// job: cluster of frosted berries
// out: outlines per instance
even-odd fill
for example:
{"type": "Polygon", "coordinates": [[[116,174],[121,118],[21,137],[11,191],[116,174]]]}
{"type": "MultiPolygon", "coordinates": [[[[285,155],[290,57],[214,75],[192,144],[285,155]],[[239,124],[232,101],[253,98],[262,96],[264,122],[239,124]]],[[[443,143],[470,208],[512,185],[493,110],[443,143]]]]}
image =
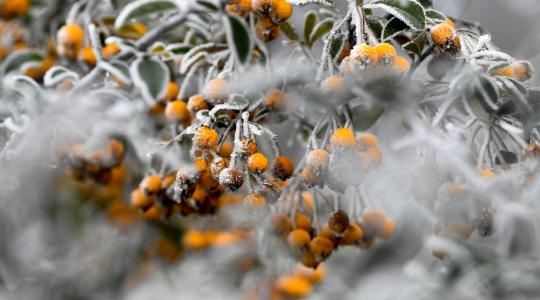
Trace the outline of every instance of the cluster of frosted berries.
{"type": "Polygon", "coordinates": [[[237,14],[244,17],[251,11],[257,16],[255,32],[259,39],[266,42],[276,39],[280,32],[280,24],[288,19],[292,14],[293,10],[293,6],[285,0],[229,0],[226,9],[229,13],[237,14]]]}
{"type": "Polygon", "coordinates": [[[349,55],[343,59],[340,65],[340,69],[344,74],[348,74],[368,69],[379,68],[389,68],[404,73],[408,72],[410,68],[410,64],[407,58],[398,55],[396,50],[390,43],[380,43],[374,46],[366,44],[359,44],[353,47],[349,55]]]}
{"type": "Polygon", "coordinates": [[[436,25],[431,28],[431,39],[433,43],[436,47],[435,49],[439,54],[447,56],[454,56],[461,51],[461,40],[459,36],[455,31],[454,26],[452,22],[445,22],[436,25]]]}
{"type": "Polygon", "coordinates": [[[268,233],[287,245],[291,256],[305,266],[311,268],[316,268],[341,246],[357,246],[367,250],[372,247],[376,238],[388,239],[395,233],[396,223],[380,209],[373,209],[365,210],[360,218],[355,220],[342,210],[333,211],[327,217],[326,222],[321,229],[313,222],[314,216],[311,210],[306,210],[292,214],[274,213],[268,217],[266,226],[268,233]]]}
{"type": "Polygon", "coordinates": [[[363,182],[364,174],[371,168],[376,167],[382,161],[382,153],[378,147],[378,141],[375,135],[368,133],[364,133],[357,138],[354,132],[348,128],[339,128],[332,133],[330,145],[324,148],[314,149],[308,152],[306,159],[306,165],[303,169],[301,175],[302,181],[309,187],[317,186],[322,187],[326,185],[331,189],[337,192],[343,193],[347,186],[358,186],[363,182]]]}
{"type": "Polygon", "coordinates": [[[67,153],[63,153],[61,157],[62,162],[69,167],[71,176],[75,179],[81,181],[89,180],[98,183],[108,183],[115,180],[120,174],[124,172],[122,166],[125,154],[125,145],[120,141],[116,139],[109,139],[106,150],[99,150],[86,153],[83,144],[75,144],[67,153]]]}

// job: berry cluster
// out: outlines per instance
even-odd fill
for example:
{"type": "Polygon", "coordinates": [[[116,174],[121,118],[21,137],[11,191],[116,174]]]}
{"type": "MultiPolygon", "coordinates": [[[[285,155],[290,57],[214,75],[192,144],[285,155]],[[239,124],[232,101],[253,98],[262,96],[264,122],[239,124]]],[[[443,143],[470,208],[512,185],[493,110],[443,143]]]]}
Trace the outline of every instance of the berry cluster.
{"type": "Polygon", "coordinates": [[[359,44],[353,47],[349,55],[342,60],[340,67],[341,71],[345,74],[348,74],[376,67],[383,68],[390,68],[390,69],[405,73],[409,71],[410,67],[410,63],[405,57],[398,55],[396,49],[390,43],[380,43],[374,46],[366,44],[359,44]]]}

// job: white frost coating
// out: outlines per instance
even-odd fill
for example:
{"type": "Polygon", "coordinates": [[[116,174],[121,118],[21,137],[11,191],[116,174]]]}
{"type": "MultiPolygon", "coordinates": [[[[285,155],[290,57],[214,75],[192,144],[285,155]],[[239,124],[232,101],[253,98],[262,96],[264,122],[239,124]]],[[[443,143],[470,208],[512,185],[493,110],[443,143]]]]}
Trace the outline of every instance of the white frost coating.
{"type": "Polygon", "coordinates": [[[474,59],[482,57],[488,57],[499,58],[510,62],[514,62],[514,58],[507,54],[499,51],[489,50],[485,50],[487,51],[481,51],[474,53],[470,55],[470,58],[474,58],[474,59]]]}
{"type": "Polygon", "coordinates": [[[335,9],[337,9],[337,7],[332,3],[328,1],[324,0],[287,0],[290,4],[297,5],[317,4],[327,7],[335,9]]]}
{"type": "Polygon", "coordinates": [[[55,85],[65,80],[78,81],[80,76],[76,73],[66,68],[59,66],[55,66],[53,67],[47,71],[44,77],[44,84],[46,87],[50,87],[55,85]]]}
{"type": "Polygon", "coordinates": [[[145,5],[149,5],[159,3],[169,3],[174,5],[180,10],[186,9],[191,2],[186,0],[181,1],[169,0],[140,0],[130,3],[124,7],[118,16],[114,25],[117,29],[121,27],[133,17],[133,12],[145,5]]]}
{"type": "Polygon", "coordinates": [[[128,85],[132,83],[131,79],[124,74],[124,72],[120,71],[120,70],[109,63],[104,61],[102,61],[98,63],[97,67],[105,71],[110,73],[123,83],[128,85]]]}

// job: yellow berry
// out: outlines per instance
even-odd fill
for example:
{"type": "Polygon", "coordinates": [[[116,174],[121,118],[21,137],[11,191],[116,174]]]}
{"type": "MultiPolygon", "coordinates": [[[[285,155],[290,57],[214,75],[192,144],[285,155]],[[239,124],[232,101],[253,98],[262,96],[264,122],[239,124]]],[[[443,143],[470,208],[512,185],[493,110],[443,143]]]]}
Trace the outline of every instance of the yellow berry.
{"type": "Polygon", "coordinates": [[[111,44],[107,44],[102,50],[102,55],[104,59],[109,59],[111,58],[121,51],[120,47],[117,44],[113,43],[109,43],[111,44]]]}
{"type": "Polygon", "coordinates": [[[288,235],[287,239],[288,243],[289,246],[292,250],[300,252],[305,250],[308,248],[311,238],[308,232],[302,229],[296,229],[292,231],[288,235]]]}
{"type": "Polygon", "coordinates": [[[205,91],[204,96],[208,99],[218,100],[222,100],[228,97],[229,93],[229,88],[228,84],[225,80],[221,79],[213,79],[209,81],[205,87],[205,91]]]}
{"type": "Polygon", "coordinates": [[[347,128],[338,128],[333,134],[331,138],[332,145],[334,146],[343,147],[353,147],[356,145],[355,138],[353,131],[347,128]]]}
{"type": "Polygon", "coordinates": [[[84,34],[83,30],[79,25],[73,24],[67,24],[60,28],[60,29],[57,33],[58,50],[58,54],[67,58],[74,61],[77,57],[80,49],[84,40],[84,34]]]}
{"type": "Polygon", "coordinates": [[[23,16],[27,14],[30,7],[30,0],[0,0],[0,16],[4,18],[11,18],[19,16],[23,16]]]}
{"type": "Polygon", "coordinates": [[[188,121],[191,117],[191,116],[187,108],[187,106],[185,102],[180,100],[176,100],[174,101],[168,102],[166,107],[165,110],[165,115],[167,119],[169,122],[178,123],[182,123],[188,121]]]}
{"type": "Polygon", "coordinates": [[[276,21],[278,22],[282,22],[288,19],[292,14],[293,10],[293,6],[285,0],[276,0],[274,7],[275,17],[276,21]]]}
{"type": "Polygon", "coordinates": [[[179,85],[175,82],[169,82],[167,85],[166,89],[166,93],[164,99],[164,100],[169,101],[173,101],[171,100],[177,99],[177,97],[180,91],[180,89],[179,85]]]}
{"type": "Polygon", "coordinates": [[[145,178],[144,178],[139,187],[143,191],[145,195],[153,195],[158,193],[161,189],[161,178],[158,176],[149,176],[145,178]]]}
{"type": "Polygon", "coordinates": [[[510,66],[506,65],[508,66],[498,67],[493,69],[489,72],[491,76],[496,76],[513,77],[514,71],[512,66],[510,66]]]}
{"type": "Polygon", "coordinates": [[[208,104],[204,98],[205,97],[201,94],[196,94],[198,95],[194,95],[189,98],[187,106],[189,111],[194,114],[201,110],[205,110],[209,108],[208,104]]]}
{"type": "Polygon", "coordinates": [[[266,201],[265,197],[261,194],[256,193],[258,194],[250,194],[243,199],[244,206],[250,209],[258,209],[265,208],[266,206],[266,201]]]}
{"type": "Polygon", "coordinates": [[[526,61],[519,61],[517,62],[516,62],[512,65],[513,73],[514,78],[519,81],[525,81],[531,78],[533,71],[534,73],[534,68],[530,62],[526,61]]]}
{"type": "Polygon", "coordinates": [[[359,142],[363,147],[368,148],[377,147],[378,145],[378,141],[377,137],[373,134],[369,133],[364,133],[360,136],[359,141],[359,142]]]}
{"type": "Polygon", "coordinates": [[[326,238],[321,236],[317,236],[310,242],[309,247],[310,252],[315,256],[315,260],[318,262],[322,262],[332,254],[334,248],[334,244],[330,240],[326,238]]]}
{"type": "Polygon", "coordinates": [[[277,38],[280,32],[280,26],[272,21],[272,19],[263,17],[258,19],[255,28],[255,32],[257,37],[261,40],[265,42],[271,41],[277,38]]]}
{"type": "Polygon", "coordinates": [[[97,59],[92,47],[85,47],[81,49],[78,56],[78,60],[87,64],[92,67],[95,67],[97,63],[97,59]]]}
{"type": "Polygon", "coordinates": [[[341,77],[337,75],[331,75],[321,82],[321,89],[325,92],[339,92],[339,91],[343,90],[343,81],[341,77]]]}
{"type": "Polygon", "coordinates": [[[377,50],[373,47],[369,45],[365,44],[360,44],[353,47],[353,48],[350,54],[353,63],[366,67],[370,65],[375,65],[378,61],[378,55],[377,50]]]}
{"type": "Polygon", "coordinates": [[[276,283],[276,288],[282,293],[289,297],[301,298],[305,297],[311,293],[312,287],[310,282],[306,279],[304,277],[292,275],[290,275],[279,278],[276,283]]]}
{"type": "Polygon", "coordinates": [[[268,160],[264,154],[260,153],[255,153],[249,157],[247,162],[248,170],[251,172],[256,174],[260,174],[264,172],[268,169],[269,164],[268,160]]]}
{"type": "Polygon", "coordinates": [[[380,63],[386,64],[390,64],[396,56],[396,51],[392,44],[386,43],[380,43],[375,46],[375,51],[377,55],[378,59],[377,61],[380,63]]]}
{"type": "Polygon", "coordinates": [[[137,187],[131,194],[131,199],[130,199],[132,207],[139,209],[144,209],[148,208],[152,205],[154,201],[153,197],[145,195],[141,189],[137,187]]]}
{"type": "Polygon", "coordinates": [[[216,148],[219,136],[217,132],[213,129],[209,127],[205,126],[200,126],[196,131],[193,137],[193,145],[197,148],[203,150],[211,150],[216,148]]]}
{"type": "Polygon", "coordinates": [[[405,58],[401,56],[396,56],[393,61],[392,63],[392,67],[396,70],[404,73],[408,72],[410,68],[410,64],[408,60],[405,58]]]}
{"type": "Polygon", "coordinates": [[[343,233],[340,243],[343,245],[354,245],[358,243],[362,238],[363,237],[363,233],[362,229],[359,225],[352,223],[350,223],[343,233]]]}

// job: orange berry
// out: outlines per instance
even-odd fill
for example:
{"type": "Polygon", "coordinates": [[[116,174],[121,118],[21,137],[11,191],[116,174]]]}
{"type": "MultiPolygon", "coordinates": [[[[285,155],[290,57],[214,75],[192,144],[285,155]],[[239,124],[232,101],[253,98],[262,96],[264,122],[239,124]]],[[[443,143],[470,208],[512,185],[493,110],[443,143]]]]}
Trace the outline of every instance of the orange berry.
{"type": "Polygon", "coordinates": [[[209,127],[205,126],[200,126],[196,131],[193,137],[193,144],[196,148],[200,149],[204,149],[211,150],[216,148],[219,136],[217,132],[213,129],[209,127]]]}
{"type": "Polygon", "coordinates": [[[147,209],[143,214],[143,218],[148,221],[156,222],[160,220],[160,210],[158,206],[154,205],[153,205],[147,209]]]}
{"type": "Polygon", "coordinates": [[[169,101],[173,101],[171,100],[177,99],[177,97],[180,91],[180,89],[179,85],[175,82],[172,82],[172,81],[167,84],[165,98],[164,96],[164,100],[169,101]]]}
{"type": "Polygon", "coordinates": [[[140,183],[139,188],[143,191],[145,195],[153,195],[158,193],[161,189],[161,178],[158,176],[149,176],[145,178],[144,178],[142,182],[140,183]]]}
{"type": "Polygon", "coordinates": [[[334,244],[330,240],[326,238],[321,236],[317,236],[312,240],[311,241],[309,245],[310,252],[315,256],[315,261],[319,262],[323,261],[331,255],[334,248],[334,244]]]}
{"type": "Polygon", "coordinates": [[[295,229],[289,233],[287,239],[289,247],[293,250],[297,252],[302,252],[308,249],[308,247],[310,243],[311,238],[308,232],[302,229],[295,229]]]}
{"type": "Polygon", "coordinates": [[[195,169],[197,173],[202,173],[206,171],[208,169],[208,165],[206,160],[202,157],[198,157],[194,159],[194,163],[195,169]]]}
{"type": "Polygon", "coordinates": [[[305,297],[311,293],[312,287],[310,282],[306,279],[300,276],[288,275],[289,276],[284,276],[278,279],[276,283],[276,288],[282,293],[289,297],[293,297],[300,298],[305,297]]]}
{"type": "Polygon", "coordinates": [[[363,232],[361,227],[359,225],[352,223],[350,223],[346,230],[343,233],[343,235],[340,241],[341,245],[355,245],[361,240],[363,236],[363,232]]]}
{"type": "Polygon", "coordinates": [[[366,211],[362,214],[363,226],[364,232],[367,236],[372,237],[376,235],[382,229],[385,224],[386,219],[386,215],[384,213],[381,209],[372,209],[366,211]]]}
{"type": "Polygon", "coordinates": [[[392,44],[386,43],[379,43],[374,48],[377,55],[378,59],[377,61],[384,64],[389,64],[393,61],[396,56],[396,51],[392,44]]]}
{"type": "Polygon", "coordinates": [[[111,44],[107,44],[102,50],[102,55],[104,59],[110,59],[121,51],[121,49],[118,45],[114,43],[109,43],[111,44]]]}
{"type": "Polygon", "coordinates": [[[377,147],[378,145],[378,141],[377,137],[373,134],[369,133],[363,133],[358,140],[361,145],[366,148],[377,147]]]}
{"type": "Polygon", "coordinates": [[[299,255],[299,259],[302,265],[309,268],[316,268],[319,264],[319,262],[317,262],[313,254],[309,251],[304,251],[299,255]]]}
{"type": "Polygon", "coordinates": [[[309,166],[303,169],[301,175],[302,180],[307,186],[311,187],[317,185],[317,184],[319,181],[319,179],[317,173],[315,169],[309,166]]]}
{"type": "Polygon", "coordinates": [[[294,273],[295,274],[304,278],[305,278],[313,284],[319,284],[326,276],[326,269],[324,265],[325,264],[321,264],[315,269],[308,268],[302,265],[298,265],[294,273]]]}
{"type": "Polygon", "coordinates": [[[168,121],[174,123],[183,123],[187,121],[191,118],[191,115],[187,108],[187,104],[183,101],[179,100],[177,100],[168,102],[167,101],[167,105],[165,109],[165,115],[168,121]]]}
{"type": "Polygon", "coordinates": [[[154,199],[151,197],[144,194],[140,188],[136,188],[131,194],[131,199],[130,197],[131,205],[135,208],[140,209],[144,209],[148,208],[153,205],[154,199]]]}
{"type": "Polygon", "coordinates": [[[229,165],[229,161],[227,158],[217,157],[215,157],[210,167],[210,169],[211,173],[214,178],[219,180],[219,176],[222,171],[229,165]]]}
{"type": "Polygon", "coordinates": [[[274,7],[275,21],[279,23],[284,21],[288,19],[292,14],[293,10],[293,6],[285,0],[275,0],[274,5],[274,7]]]}
{"type": "Polygon", "coordinates": [[[532,64],[530,62],[526,61],[516,61],[512,66],[513,72],[513,76],[516,80],[521,81],[525,81],[531,78],[533,71],[534,73],[534,68],[532,64]]]}
{"type": "Polygon", "coordinates": [[[441,23],[434,26],[431,30],[431,37],[434,44],[440,48],[445,52],[451,55],[455,55],[460,51],[461,47],[461,43],[460,38],[456,33],[453,27],[446,23],[441,23]]]}
{"type": "Polygon", "coordinates": [[[253,11],[257,14],[268,17],[273,9],[275,5],[275,0],[255,0],[253,6],[253,11]]]}
{"type": "Polygon", "coordinates": [[[208,104],[204,98],[205,97],[201,94],[198,94],[194,95],[189,98],[187,106],[189,111],[194,114],[201,110],[205,110],[209,108],[208,104]]]}
{"type": "Polygon", "coordinates": [[[280,26],[272,21],[272,19],[263,17],[258,19],[255,28],[256,36],[262,41],[266,42],[271,41],[275,39],[279,36],[280,30],[280,26]]]}
{"type": "Polygon", "coordinates": [[[112,156],[118,159],[122,158],[123,157],[125,152],[125,148],[124,144],[120,141],[116,139],[110,139],[108,142],[108,147],[110,152],[112,156]]]}
{"type": "Polygon", "coordinates": [[[284,105],[285,99],[285,94],[282,90],[276,89],[272,89],[268,90],[264,97],[264,106],[269,109],[271,110],[280,108],[284,105]]]}
{"type": "Polygon", "coordinates": [[[73,24],[67,24],[60,28],[57,34],[58,50],[58,54],[67,58],[74,61],[77,57],[80,49],[84,40],[84,33],[82,29],[79,25],[73,24]]]}
{"type": "Polygon", "coordinates": [[[95,67],[97,63],[97,59],[92,47],[85,47],[80,50],[78,57],[78,60],[87,64],[91,67],[95,67]]]}
{"type": "Polygon", "coordinates": [[[4,18],[11,18],[19,16],[23,16],[27,14],[29,10],[30,6],[30,0],[0,0],[0,16],[4,18]]]}
{"type": "Polygon", "coordinates": [[[333,146],[344,147],[353,147],[356,145],[355,136],[352,130],[351,130],[347,128],[338,128],[333,134],[331,138],[331,142],[333,146]]]}
{"type": "Polygon", "coordinates": [[[294,171],[294,167],[293,163],[288,157],[284,156],[278,156],[275,160],[272,167],[272,174],[276,177],[282,180],[285,180],[291,177],[294,171]]]}
{"type": "Polygon", "coordinates": [[[328,225],[329,224],[325,224],[320,233],[319,232],[319,236],[323,237],[331,241],[334,245],[338,242],[338,238],[336,234],[328,225]]]}
{"type": "Polygon", "coordinates": [[[331,75],[321,82],[321,87],[322,91],[327,92],[338,92],[343,90],[343,80],[340,76],[336,75],[331,75]]]}
{"type": "Polygon", "coordinates": [[[346,229],[349,225],[349,218],[347,213],[341,210],[339,210],[330,214],[328,221],[329,228],[338,234],[342,234],[346,229]]]}
{"type": "Polygon", "coordinates": [[[386,217],[384,221],[383,225],[377,233],[377,236],[382,239],[387,239],[391,237],[395,232],[396,228],[396,225],[394,220],[388,217],[386,217]]]}
{"type": "Polygon", "coordinates": [[[253,154],[249,157],[247,162],[248,170],[253,173],[258,174],[260,174],[264,172],[268,169],[269,164],[268,160],[264,155],[264,154],[258,152],[253,154]]]}
{"type": "Polygon", "coordinates": [[[455,28],[455,24],[453,20],[449,18],[446,20],[446,24],[447,24],[453,28],[455,28]]]}
{"type": "Polygon", "coordinates": [[[482,176],[486,179],[489,179],[495,176],[495,174],[492,170],[488,169],[480,169],[479,171],[482,176]]]}
{"type": "Polygon", "coordinates": [[[369,45],[365,44],[360,44],[353,47],[350,56],[353,63],[365,68],[365,67],[376,64],[378,60],[378,56],[377,52],[375,48],[369,45]]]}
{"type": "Polygon", "coordinates": [[[268,225],[270,232],[274,235],[278,237],[285,238],[292,230],[292,224],[289,218],[286,216],[282,214],[278,213],[274,213],[269,217],[268,221],[268,225]]]}
{"type": "MultiPolygon", "coordinates": [[[[222,145],[219,155],[225,158],[229,158],[233,152],[234,146],[232,142],[228,140],[226,140],[222,145]]],[[[256,148],[256,143],[255,146],[256,148]]],[[[255,151],[256,153],[256,150],[255,151]]]]}
{"type": "Polygon", "coordinates": [[[204,248],[208,246],[210,241],[207,236],[207,235],[202,232],[194,230],[189,230],[184,234],[183,239],[183,245],[189,248],[198,249],[204,248]]]}
{"type": "Polygon", "coordinates": [[[401,56],[396,56],[393,61],[392,63],[392,67],[396,70],[401,72],[406,73],[408,72],[410,68],[410,64],[408,60],[405,58],[401,56]]]}
{"type": "Polygon", "coordinates": [[[468,224],[455,223],[453,224],[449,224],[447,227],[446,232],[449,237],[456,239],[464,240],[469,238],[474,230],[474,228],[472,225],[468,224]]]}
{"type": "Polygon", "coordinates": [[[239,145],[239,151],[244,157],[248,157],[256,153],[257,153],[257,144],[255,140],[251,139],[246,139],[248,140],[243,140],[239,142],[238,147],[239,145]]]}
{"type": "Polygon", "coordinates": [[[302,229],[308,232],[310,232],[312,228],[311,227],[311,219],[306,214],[302,213],[296,213],[295,217],[295,221],[296,229],[302,229]]]}
{"type": "Polygon", "coordinates": [[[213,79],[209,81],[205,87],[205,90],[204,95],[207,99],[222,100],[228,97],[229,95],[229,88],[228,84],[225,80],[221,79],[213,79]]]}

